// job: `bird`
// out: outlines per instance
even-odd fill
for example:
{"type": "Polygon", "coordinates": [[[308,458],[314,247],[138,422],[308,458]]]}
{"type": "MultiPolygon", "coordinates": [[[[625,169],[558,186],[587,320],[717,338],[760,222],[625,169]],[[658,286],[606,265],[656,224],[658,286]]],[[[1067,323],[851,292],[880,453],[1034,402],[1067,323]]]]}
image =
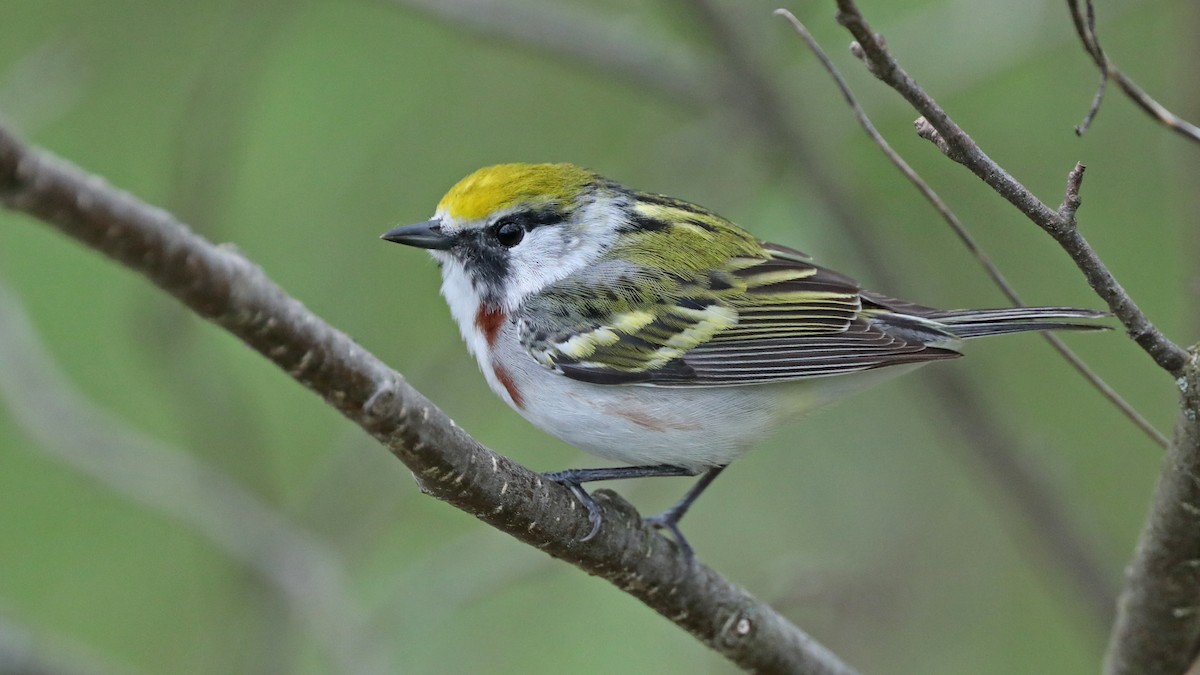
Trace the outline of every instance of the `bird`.
{"type": "Polygon", "coordinates": [[[534,426],[586,452],[621,465],[545,473],[545,478],[565,486],[586,509],[591,528],[579,541],[591,540],[602,528],[602,511],[583,485],[595,481],[664,476],[702,476],[676,504],[645,522],[670,534],[688,560],[695,554],[678,524],[702,492],[730,464],[786,422],[927,363],[960,357],[962,344],[975,338],[1030,331],[1099,329],[1104,312],[1068,307],[939,310],[865,290],[851,277],[815,263],[807,253],[763,240],[704,207],[665,195],[639,191],[570,163],[512,163],[483,167],[461,179],[442,197],[431,220],[385,231],[383,240],[428,250],[441,269],[441,292],[466,344],[492,391],[534,426]]]}

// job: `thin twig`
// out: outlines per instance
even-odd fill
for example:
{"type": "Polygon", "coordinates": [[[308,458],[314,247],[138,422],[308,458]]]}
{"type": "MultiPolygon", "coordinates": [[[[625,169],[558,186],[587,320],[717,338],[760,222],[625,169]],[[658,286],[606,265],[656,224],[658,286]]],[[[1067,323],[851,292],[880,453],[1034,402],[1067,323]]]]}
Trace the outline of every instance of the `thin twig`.
{"type": "MultiPolygon", "coordinates": [[[[785,9],[778,9],[775,13],[789,21],[835,82],[856,118],[868,136],[938,212],[1008,300],[1016,306],[1026,306],[1015,289],[950,208],[940,197],[890,145],[878,131],[856,99],[839,71],[806,28],[792,13],[785,9]]],[[[1043,336],[1065,360],[1113,405],[1154,442],[1165,449],[1168,439],[1139,413],[1081,359],[1059,337],[1045,332],[1043,336]]],[[[1078,208],[1078,189],[1076,189],[1074,207],[1078,208]]]]}
{"type": "Polygon", "coordinates": [[[202,316],[235,335],[377,439],[409,467],[422,490],[465,511],[520,540],[613,583],[746,670],[844,675],[855,671],[768,606],[702,564],[684,558],[676,545],[644,525],[635,510],[611,491],[593,493],[604,512],[604,528],[589,542],[579,541],[591,526],[584,510],[567,489],[481,446],[389,367],[289,297],[256,266],[227,247],[217,247],[193,233],[168,213],[142,202],[46,152],[27,147],[8,132],[0,128],[0,204],[43,220],[71,237],[134,270],[202,316]]]}
{"type": "Polygon", "coordinates": [[[905,97],[928,121],[928,133],[946,147],[948,156],[964,164],[1054,238],[1069,253],[1092,286],[1127,327],[1130,334],[1160,366],[1177,377],[1182,396],[1175,434],[1159,479],[1152,511],[1146,522],[1127,579],[1110,640],[1105,670],[1112,675],[1165,675],[1183,672],[1195,660],[1200,642],[1200,615],[1196,601],[1200,584],[1200,539],[1195,536],[1200,523],[1200,378],[1200,370],[1195,357],[1163,337],[1140,312],[1079,235],[1075,221],[1084,166],[1078,164],[1069,174],[1063,204],[1057,212],[1044,205],[987,157],[929,96],[902,70],[872,32],[852,0],[838,0],[839,20],[858,39],[874,74],[905,97]]]}
{"type": "MultiPolygon", "coordinates": [[[[1078,32],[1085,45],[1085,49],[1092,54],[1101,53],[1095,30],[1095,14],[1093,4],[1088,0],[1086,17],[1079,16],[1076,0],[1067,0],[1072,10],[1072,18],[1078,32]]],[[[1107,73],[1102,67],[1098,85],[1091,104],[1082,122],[1075,127],[1075,132],[1079,137],[1087,132],[1099,111],[1107,88],[1108,78],[1107,73]]]]}
{"type": "Polygon", "coordinates": [[[1101,84],[1085,120],[1076,130],[1081,134],[1086,131],[1098,110],[1103,93],[1104,83],[1109,80],[1116,82],[1123,92],[1141,109],[1162,125],[1195,142],[1200,142],[1200,128],[1181,118],[1162,105],[1126,75],[1110,60],[1100,44],[1095,29],[1095,14],[1092,0],[1085,0],[1085,7],[1081,9],[1079,0],[1067,0],[1073,23],[1085,50],[1089,54],[1100,71],[1102,79],[1101,84]]]}
{"type": "Polygon", "coordinates": [[[952,159],[964,165],[1057,241],[1073,260],[1095,292],[1105,301],[1112,312],[1125,326],[1128,334],[1164,370],[1177,377],[1187,359],[1186,352],[1164,336],[1144,314],[1112,274],[1073,224],[1069,224],[1053,209],[1042,202],[987,155],[899,65],[871,29],[859,11],[854,0],[836,0],[839,8],[838,22],[848,29],[858,42],[873,74],[901,94],[923,117],[929,126],[928,135],[952,159]]]}
{"type": "MultiPolygon", "coordinates": [[[[1103,627],[1110,625],[1112,613],[1112,599],[1118,591],[1110,582],[1098,557],[1074,534],[1066,508],[1055,496],[1056,491],[1021,463],[1019,457],[1004,446],[1004,434],[990,417],[979,412],[988,409],[974,388],[956,379],[937,377],[930,379],[940,398],[958,411],[953,419],[960,420],[985,447],[983,456],[990,476],[1003,478],[1019,509],[1028,513],[1027,521],[1038,523],[1050,558],[1059,563],[1068,578],[1078,584],[1081,596],[1085,599],[1097,624],[1103,627]]],[[[977,244],[950,208],[880,134],[858,102],[838,70],[803,24],[787,10],[780,9],[775,12],[788,21],[829,73],[867,134],[892,162],[938,211],[1013,304],[1022,304],[1017,294],[987,254],[977,244]]],[[[1083,366],[1081,373],[1107,387],[1099,377],[1083,366]]],[[[1141,418],[1117,395],[1118,407],[1131,410],[1136,420],[1141,418]]],[[[1063,346],[1069,360],[1078,358],[1063,346]]]]}
{"type": "Polygon", "coordinates": [[[1087,132],[1098,113],[1106,92],[1108,81],[1106,77],[1101,76],[1091,104],[1083,120],[1074,129],[1077,136],[1082,136],[1087,132]]]}

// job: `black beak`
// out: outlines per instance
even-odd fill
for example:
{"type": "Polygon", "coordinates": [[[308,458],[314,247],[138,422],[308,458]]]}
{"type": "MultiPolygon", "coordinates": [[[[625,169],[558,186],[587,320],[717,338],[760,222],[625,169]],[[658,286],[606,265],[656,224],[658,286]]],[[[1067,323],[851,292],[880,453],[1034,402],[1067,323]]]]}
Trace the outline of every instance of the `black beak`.
{"type": "Polygon", "coordinates": [[[424,222],[395,228],[381,235],[382,239],[393,242],[421,248],[442,250],[449,249],[454,242],[453,238],[445,235],[441,231],[440,223],[437,219],[424,222]]]}

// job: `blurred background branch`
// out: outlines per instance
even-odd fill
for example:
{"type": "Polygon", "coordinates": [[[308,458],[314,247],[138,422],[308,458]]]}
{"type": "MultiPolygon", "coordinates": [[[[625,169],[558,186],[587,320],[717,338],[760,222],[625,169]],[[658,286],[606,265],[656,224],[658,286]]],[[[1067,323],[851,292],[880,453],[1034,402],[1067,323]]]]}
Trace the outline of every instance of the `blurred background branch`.
{"type": "Polygon", "coordinates": [[[568,59],[576,65],[629,83],[658,95],[666,96],[686,105],[703,105],[711,102],[714,90],[711,84],[731,77],[722,63],[704,58],[682,45],[675,44],[632,20],[620,21],[567,4],[532,0],[528,2],[506,2],[502,0],[392,0],[400,7],[423,14],[461,30],[535,51],[539,54],[568,59]]]}
{"type": "Polygon", "coordinates": [[[231,479],[196,458],[152,440],[89,404],[67,381],[43,348],[27,317],[9,289],[0,282],[0,398],[27,434],[41,441],[36,447],[53,459],[159,514],[195,530],[220,550],[251,568],[282,597],[325,653],[329,666],[343,672],[393,673],[390,657],[367,629],[364,613],[350,600],[345,571],[336,554],[231,479]]]}
{"type": "Polygon", "coordinates": [[[19,624],[0,613],[0,673],[7,675],[124,675],[135,672],[126,666],[117,665],[112,659],[93,650],[69,640],[43,634],[19,624]]]}

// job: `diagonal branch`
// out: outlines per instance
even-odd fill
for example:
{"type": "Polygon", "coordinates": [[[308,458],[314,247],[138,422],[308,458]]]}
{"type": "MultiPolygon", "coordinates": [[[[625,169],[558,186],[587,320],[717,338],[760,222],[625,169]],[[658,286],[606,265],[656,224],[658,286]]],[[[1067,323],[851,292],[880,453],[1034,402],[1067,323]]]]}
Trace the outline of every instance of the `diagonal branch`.
{"type": "Polygon", "coordinates": [[[1185,351],[1165,337],[1144,314],[1100,259],[1076,227],[1073,212],[1068,219],[1041,201],[979,148],[970,136],[904,71],[867,23],[853,0],[836,0],[839,10],[837,19],[857,40],[856,52],[860,54],[871,73],[897,91],[923,116],[918,122],[918,133],[935,143],[948,157],[965,166],[1058,242],[1076,264],[1093,290],[1106,302],[1113,313],[1125,326],[1129,336],[1143,348],[1159,366],[1176,377],[1180,375],[1187,356],[1185,351]]]}
{"type": "Polygon", "coordinates": [[[869,27],[852,0],[837,0],[840,22],[857,38],[857,50],[872,73],[906,98],[924,117],[918,120],[918,133],[936,144],[949,157],[966,166],[1056,240],[1068,252],[1098,294],[1104,298],[1130,334],[1161,367],[1174,375],[1182,395],[1175,433],[1164,461],[1152,506],[1126,577],[1104,667],[1112,675],[1174,675],[1192,667],[1200,650],[1200,539],[1195,535],[1200,524],[1200,367],[1195,356],[1166,339],[1144,316],[1079,234],[1075,224],[1084,167],[1078,163],[1069,174],[1064,201],[1056,211],[1045,205],[983,153],[960,127],[903,71],[869,27]]]}
{"type": "Polygon", "coordinates": [[[257,267],[228,246],[212,246],[165,211],[144,203],[44,151],[30,148],[0,127],[0,205],[33,216],[142,275],[206,319],[228,330],[376,438],[412,470],[420,489],[519,539],[616,585],[743,668],[754,671],[835,674],[854,673],[849,666],[769,607],[700,563],[689,564],[674,545],[644,526],[631,506],[609,491],[595,494],[605,513],[605,526],[592,541],[579,542],[590,527],[585,513],[566,489],[481,446],[394,371],[288,296],[257,267]]]}
{"type": "MultiPolygon", "coordinates": [[[[856,99],[843,77],[804,25],[791,12],[779,8],[775,13],[790,23],[833,79],[864,131],[896,167],[917,189],[942,217],[995,284],[1014,306],[1025,306],[1024,301],[989,256],[979,245],[957,216],[941,198],[891,146],[876,128],[856,99]]],[[[1137,427],[1159,446],[1166,448],[1168,439],[1094,371],[1057,336],[1051,333],[1042,333],[1042,337],[1082,376],[1137,427]]]]}
{"type": "MultiPolygon", "coordinates": [[[[1016,508],[1027,515],[1027,522],[1039,524],[1035,528],[1049,560],[1057,564],[1076,587],[1089,609],[1089,615],[1103,630],[1112,623],[1112,598],[1118,593],[1097,554],[1074,530],[1068,510],[1041,474],[1022,463],[1020,455],[1011,451],[1005,439],[1007,432],[991,416],[981,413],[989,407],[978,391],[963,378],[930,377],[931,385],[945,405],[955,410],[953,417],[982,450],[980,457],[986,467],[986,473],[1005,486],[1016,508]]],[[[786,9],[780,9],[775,12],[787,20],[829,73],[867,135],[934,207],[977,259],[996,284],[1015,305],[1023,304],[1016,292],[944,201],[889,144],[878,131],[857,101],[843,77],[804,25],[786,9]]],[[[1052,342],[1061,354],[1102,392],[1111,392],[1110,400],[1153,438],[1162,436],[1154,428],[1061,342],[1052,342]]]]}

